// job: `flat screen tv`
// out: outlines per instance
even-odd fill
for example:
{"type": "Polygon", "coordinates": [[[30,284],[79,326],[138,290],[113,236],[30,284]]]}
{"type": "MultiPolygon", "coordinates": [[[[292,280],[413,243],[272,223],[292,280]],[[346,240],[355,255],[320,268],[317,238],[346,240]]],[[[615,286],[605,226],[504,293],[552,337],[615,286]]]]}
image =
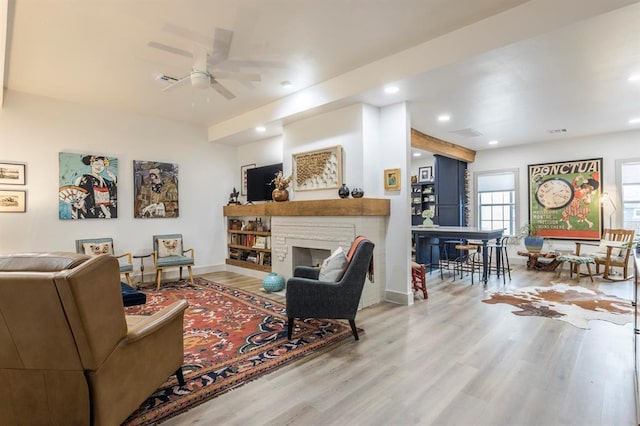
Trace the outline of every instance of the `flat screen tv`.
{"type": "Polygon", "coordinates": [[[277,172],[283,170],[283,164],[279,163],[255,168],[247,170],[247,202],[266,201],[272,201],[272,193],[274,186],[272,182],[277,172]]]}

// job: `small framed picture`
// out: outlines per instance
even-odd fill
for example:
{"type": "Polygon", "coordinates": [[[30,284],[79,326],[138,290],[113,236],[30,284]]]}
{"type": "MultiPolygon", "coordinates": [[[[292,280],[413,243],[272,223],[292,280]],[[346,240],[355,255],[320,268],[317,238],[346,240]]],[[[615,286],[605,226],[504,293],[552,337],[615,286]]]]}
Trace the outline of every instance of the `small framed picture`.
{"type": "Polygon", "coordinates": [[[252,169],[256,167],[256,164],[247,164],[249,165],[245,165],[241,166],[241,177],[242,181],[241,188],[241,195],[246,197],[247,193],[247,171],[248,169],[252,169]]]}
{"type": "Polygon", "coordinates": [[[384,170],[384,186],[386,191],[400,191],[401,187],[400,168],[394,169],[388,169],[384,170]]]}
{"type": "Polygon", "coordinates": [[[0,163],[0,184],[9,185],[25,185],[25,172],[26,166],[25,164],[9,163],[0,163]]]}
{"type": "Polygon", "coordinates": [[[5,212],[26,212],[26,191],[16,191],[0,190],[0,213],[5,212]]]}
{"type": "Polygon", "coordinates": [[[433,167],[431,166],[427,166],[423,167],[419,167],[419,181],[421,182],[425,182],[432,181],[433,179],[433,167]]]}

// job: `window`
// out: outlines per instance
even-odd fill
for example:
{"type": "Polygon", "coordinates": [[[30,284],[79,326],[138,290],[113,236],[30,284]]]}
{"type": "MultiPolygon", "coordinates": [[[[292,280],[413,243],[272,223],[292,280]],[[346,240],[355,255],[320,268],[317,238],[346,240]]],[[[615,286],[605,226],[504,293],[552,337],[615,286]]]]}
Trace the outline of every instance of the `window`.
{"type": "Polygon", "coordinates": [[[510,171],[490,172],[476,173],[477,203],[477,209],[478,225],[480,229],[494,229],[505,228],[505,235],[514,235],[516,226],[516,205],[517,171],[511,170],[510,171]]]}
{"type": "Polygon", "coordinates": [[[640,160],[630,160],[621,164],[622,205],[623,215],[623,229],[634,229],[637,236],[640,231],[640,160]]]}

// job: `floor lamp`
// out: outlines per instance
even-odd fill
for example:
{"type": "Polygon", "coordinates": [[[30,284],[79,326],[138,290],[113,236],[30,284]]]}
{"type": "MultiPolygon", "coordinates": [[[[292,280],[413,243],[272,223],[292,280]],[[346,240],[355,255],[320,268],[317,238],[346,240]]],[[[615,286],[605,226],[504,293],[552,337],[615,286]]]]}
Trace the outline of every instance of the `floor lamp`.
{"type": "Polygon", "coordinates": [[[602,195],[601,200],[601,204],[604,209],[604,205],[607,201],[611,205],[612,211],[609,216],[609,229],[612,229],[612,218],[615,213],[616,213],[617,209],[611,198],[608,193],[609,192],[604,192],[602,195]]]}

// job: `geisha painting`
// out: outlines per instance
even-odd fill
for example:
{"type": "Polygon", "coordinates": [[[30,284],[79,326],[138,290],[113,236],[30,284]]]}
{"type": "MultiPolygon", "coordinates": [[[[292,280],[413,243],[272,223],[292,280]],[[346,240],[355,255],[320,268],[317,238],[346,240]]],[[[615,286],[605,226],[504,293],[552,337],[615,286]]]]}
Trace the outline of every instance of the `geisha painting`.
{"type": "Polygon", "coordinates": [[[103,155],[87,154],[59,153],[59,219],[104,219],[117,218],[117,181],[118,163],[116,158],[103,155]]]}

